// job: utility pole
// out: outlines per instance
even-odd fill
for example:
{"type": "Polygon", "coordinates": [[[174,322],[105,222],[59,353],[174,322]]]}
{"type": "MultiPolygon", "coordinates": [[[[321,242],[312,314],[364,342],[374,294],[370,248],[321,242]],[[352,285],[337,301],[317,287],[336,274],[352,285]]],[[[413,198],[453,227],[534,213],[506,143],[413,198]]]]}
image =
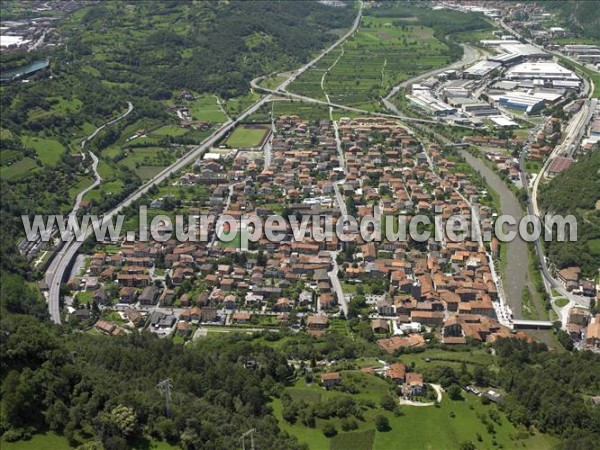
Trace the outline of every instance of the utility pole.
{"type": "Polygon", "coordinates": [[[254,429],[250,429],[241,436],[240,440],[242,440],[242,445],[243,450],[246,450],[245,443],[245,437],[248,435],[250,435],[251,443],[251,450],[255,450],[253,437],[253,433],[257,430],[254,429]]]}
{"type": "Polygon", "coordinates": [[[157,384],[157,388],[160,390],[165,393],[166,403],[166,412],[167,418],[171,418],[171,388],[173,387],[171,383],[171,379],[167,378],[157,384]]]}

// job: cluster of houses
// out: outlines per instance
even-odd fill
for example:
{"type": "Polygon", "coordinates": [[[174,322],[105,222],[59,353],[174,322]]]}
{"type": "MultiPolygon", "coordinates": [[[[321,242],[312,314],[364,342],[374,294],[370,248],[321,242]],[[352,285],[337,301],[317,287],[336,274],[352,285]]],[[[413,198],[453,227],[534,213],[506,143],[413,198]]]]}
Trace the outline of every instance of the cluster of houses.
{"type": "Polygon", "coordinates": [[[518,182],[520,178],[519,163],[518,159],[506,154],[505,152],[499,151],[495,151],[491,150],[485,152],[485,157],[489,160],[495,165],[499,172],[505,174],[510,180],[514,182],[518,182]]]}
{"type": "Polygon", "coordinates": [[[569,312],[567,327],[567,330],[575,342],[580,343],[585,348],[592,349],[597,351],[600,350],[600,314],[592,315],[589,310],[579,307],[573,307],[569,312]]]}
{"type": "Polygon", "coordinates": [[[269,166],[235,152],[218,161],[202,160],[192,172],[183,174],[177,184],[203,184],[210,191],[207,202],[182,203],[188,214],[226,214],[235,218],[252,213],[264,219],[283,210],[292,215],[307,214],[312,218],[303,237],[295,236],[289,224],[270,225],[285,238],[275,242],[263,237],[246,253],[217,241],[211,224],[197,232],[209,235],[209,240],[181,242],[174,239],[163,242],[121,242],[118,251],[99,251],[91,256],[86,277],[69,281],[70,288],[92,290],[95,303],[124,311],[139,309],[146,317],[144,323],[164,334],[188,335],[197,323],[251,324],[257,315],[273,315],[278,323],[286,323],[292,312],[300,312],[308,334],[319,335],[327,331],[331,316],[339,313],[340,294],[331,281],[338,275],[343,283],[366,284],[376,278],[385,282],[385,292],[371,298],[374,334],[394,336],[379,343],[387,350],[424,345],[424,339],[417,332],[421,326],[436,329],[445,343],[486,342],[509,331],[497,322],[495,306],[500,297],[490,263],[497,250],[497,242],[481,244],[471,238],[453,243],[442,229],[442,239],[423,242],[383,238],[372,242],[363,241],[357,230],[346,230],[355,237],[352,245],[342,242],[334,235],[326,241],[313,234],[322,230],[320,218],[329,218],[335,224],[343,212],[334,197],[339,194],[348,210],[358,218],[374,214],[375,205],[386,215],[441,214],[444,221],[456,214],[466,218],[469,226],[491,231],[492,209],[481,204],[484,194],[435,144],[424,150],[419,141],[393,120],[382,118],[342,119],[339,124],[340,150],[330,121],[309,122],[294,116],[283,116],[276,119],[269,166]],[[346,259],[335,273],[334,260],[341,249],[346,259]],[[332,202],[311,202],[306,200],[330,197],[332,202]],[[478,217],[473,221],[472,206],[478,206],[478,217]]]}
{"type": "MultiPolygon", "coordinates": [[[[411,398],[424,395],[426,392],[426,386],[421,373],[410,371],[404,363],[400,362],[396,362],[386,366],[381,374],[395,384],[401,387],[402,395],[407,398],[411,398]]],[[[327,389],[333,388],[341,383],[342,379],[342,373],[338,372],[329,372],[321,374],[320,380],[323,387],[327,389]]],[[[371,367],[364,367],[361,371],[372,375],[377,372],[371,367]]]]}
{"type": "Polygon", "coordinates": [[[557,273],[557,278],[565,287],[569,291],[576,291],[585,296],[592,297],[597,296],[597,291],[595,282],[590,279],[585,279],[581,277],[581,268],[576,266],[572,266],[559,270],[557,273]]]}

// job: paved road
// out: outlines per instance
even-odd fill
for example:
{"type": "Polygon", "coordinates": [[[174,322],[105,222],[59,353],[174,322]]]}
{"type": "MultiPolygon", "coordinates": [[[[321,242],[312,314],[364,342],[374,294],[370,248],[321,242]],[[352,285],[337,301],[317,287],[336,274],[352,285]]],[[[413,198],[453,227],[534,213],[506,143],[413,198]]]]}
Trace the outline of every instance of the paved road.
{"type": "MultiPolygon", "coordinates": [[[[95,177],[94,183],[77,194],[73,208],[69,214],[67,220],[71,220],[75,218],[83,198],[87,193],[96,187],[101,183],[102,179],[97,169],[99,161],[95,154],[91,152],[89,152],[92,162],[92,167],[95,177]]],[[[84,160],[86,159],[85,147],[97,134],[105,128],[121,120],[129,115],[133,111],[134,107],[131,102],[127,102],[128,108],[126,112],[118,117],[113,119],[99,127],[91,134],[81,141],[81,153],[84,160]]],[[[49,287],[59,264],[58,258],[55,257],[49,266],[46,273],[46,282],[49,287]]]]}
{"type": "MultiPolygon", "coordinates": [[[[90,151],[89,154],[92,160],[92,169],[94,173],[95,179],[93,184],[83,190],[77,195],[74,207],[69,216],[75,216],[80,206],[82,198],[90,191],[96,187],[101,183],[102,179],[97,169],[99,161],[96,155],[90,151]]],[[[134,107],[131,102],[128,102],[128,108],[126,112],[120,116],[110,121],[98,128],[90,135],[81,142],[81,149],[84,160],[86,155],[84,150],[88,142],[89,142],[101,131],[105,128],[121,120],[129,115],[133,111],[134,107]]]]}
{"type": "MultiPolygon", "coordinates": [[[[131,205],[148,191],[151,187],[164,181],[174,173],[193,162],[235,127],[238,123],[257,111],[261,107],[271,100],[271,95],[267,95],[249,107],[234,120],[229,119],[220,126],[212,135],[173,164],[162,171],[135,191],[113,209],[104,215],[101,221],[101,225],[107,223],[123,209],[131,205]]],[[[70,239],[55,257],[46,275],[46,279],[49,289],[47,300],[51,319],[54,323],[61,324],[59,300],[60,296],[60,286],[67,268],[79,250],[82,244],[93,232],[93,227],[89,228],[81,240],[70,239]]],[[[363,5],[361,1],[358,13],[350,31],[308,63],[293,73],[278,86],[276,90],[284,90],[295,78],[303,73],[328,53],[342,43],[356,31],[362,16],[363,5]]],[[[255,86],[255,79],[251,84],[255,86]]]]}

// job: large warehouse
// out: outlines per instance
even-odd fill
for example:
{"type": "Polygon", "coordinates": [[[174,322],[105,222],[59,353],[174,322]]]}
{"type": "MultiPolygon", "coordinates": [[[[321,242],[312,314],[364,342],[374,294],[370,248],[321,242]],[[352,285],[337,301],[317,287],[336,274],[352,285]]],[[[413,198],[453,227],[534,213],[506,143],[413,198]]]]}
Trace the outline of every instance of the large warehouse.
{"type": "Polygon", "coordinates": [[[543,109],[545,103],[543,99],[535,96],[524,93],[511,92],[503,95],[493,97],[497,99],[499,105],[508,108],[519,110],[531,115],[536,113],[543,109]]]}
{"type": "Polygon", "coordinates": [[[580,81],[579,77],[572,71],[554,62],[525,62],[508,69],[505,78],[511,80],[539,79],[548,80],[555,80],[580,81]]]}

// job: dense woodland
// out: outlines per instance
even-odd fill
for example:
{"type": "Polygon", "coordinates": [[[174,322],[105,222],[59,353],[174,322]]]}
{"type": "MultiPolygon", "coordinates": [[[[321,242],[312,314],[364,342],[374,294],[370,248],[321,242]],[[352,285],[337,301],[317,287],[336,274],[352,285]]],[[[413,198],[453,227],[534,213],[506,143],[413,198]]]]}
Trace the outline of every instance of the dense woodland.
{"type": "Polygon", "coordinates": [[[204,340],[201,345],[175,345],[169,340],[161,340],[150,334],[113,338],[83,334],[58,335],[56,331],[32,318],[22,316],[1,322],[1,354],[3,366],[2,400],[3,418],[0,428],[5,440],[17,439],[40,430],[49,429],[65,435],[72,445],[100,440],[106,449],[123,449],[143,445],[143,439],[153,438],[176,443],[187,449],[220,449],[238,447],[241,432],[256,427],[255,442],[261,448],[299,448],[295,442],[280,431],[267,403],[271,395],[277,395],[278,388],[293,374],[282,353],[269,347],[250,343],[239,337],[204,340]],[[173,402],[171,417],[167,417],[164,397],[156,387],[157,382],[171,377],[173,402]]]}
{"type": "Polygon", "coordinates": [[[559,242],[555,240],[546,243],[548,254],[552,262],[559,268],[575,265],[582,267],[583,273],[588,276],[595,276],[600,265],[600,209],[596,209],[596,204],[600,199],[600,152],[597,148],[592,154],[580,158],[578,162],[557,176],[546,185],[542,186],[539,198],[541,210],[550,213],[559,214],[565,216],[571,214],[577,218],[577,242],[559,242]]]}
{"type": "Polygon", "coordinates": [[[495,345],[501,369],[499,375],[500,384],[509,394],[503,403],[503,409],[513,422],[535,427],[541,431],[566,438],[566,448],[575,449],[595,449],[600,441],[600,409],[591,402],[590,397],[600,393],[600,357],[590,352],[578,352],[568,353],[548,352],[544,344],[530,343],[515,339],[502,339],[495,345]]]}

